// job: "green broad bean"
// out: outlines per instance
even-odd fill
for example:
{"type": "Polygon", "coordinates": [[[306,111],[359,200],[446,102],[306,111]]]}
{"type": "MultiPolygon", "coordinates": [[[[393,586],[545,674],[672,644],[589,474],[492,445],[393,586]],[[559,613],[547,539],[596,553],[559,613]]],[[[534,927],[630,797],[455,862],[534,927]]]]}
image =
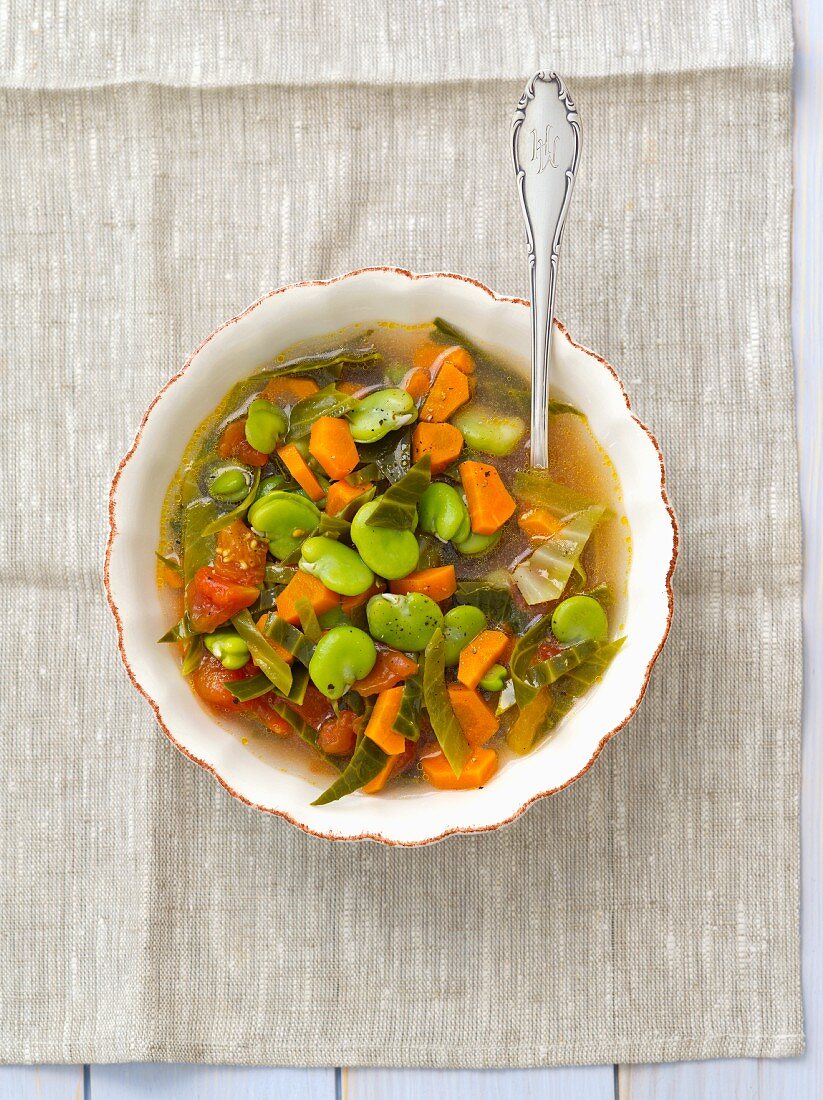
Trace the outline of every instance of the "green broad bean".
{"type": "Polygon", "coordinates": [[[330,538],[315,536],[307,539],[302,546],[299,566],[301,570],[316,577],[331,591],[347,596],[357,596],[368,590],[374,584],[374,574],[355,550],[343,543],[330,538]]]}
{"type": "Polygon", "coordinates": [[[253,529],[269,540],[269,551],[275,557],[282,560],[294,552],[319,523],[320,513],[313,503],[301,494],[275,490],[257,499],[249,510],[248,519],[253,529]]]}
{"type": "Polygon", "coordinates": [[[353,626],[339,625],[333,627],[319,639],[309,665],[309,674],[314,684],[323,695],[332,700],[340,699],[356,681],[368,675],[375,665],[377,654],[374,642],[368,634],[353,626]]]}
{"type": "Polygon", "coordinates": [[[471,404],[454,415],[452,422],[463,434],[466,444],[474,450],[496,456],[504,456],[512,453],[525,433],[526,425],[522,418],[515,416],[504,416],[483,405],[471,404]]]}
{"type": "Polygon", "coordinates": [[[576,643],[584,641],[605,641],[608,636],[608,620],[605,612],[599,602],[590,596],[582,595],[575,595],[560,602],[553,612],[551,625],[553,634],[561,643],[576,643]]]}
{"type": "Polygon", "coordinates": [[[478,686],[483,690],[491,692],[498,692],[502,690],[509,676],[508,671],[504,665],[494,664],[481,680],[478,686]]]}
{"type": "Polygon", "coordinates": [[[423,652],[435,631],[443,624],[443,614],[435,602],[423,593],[411,593],[404,595],[390,593],[373,596],[367,604],[367,618],[370,632],[373,637],[394,648],[409,652],[423,652]]]}
{"type": "Polygon", "coordinates": [[[249,406],[245,428],[246,439],[250,446],[262,453],[269,454],[274,451],[278,443],[285,433],[288,426],[287,419],[279,407],[264,399],[257,399],[249,406]]]}
{"type": "Polygon", "coordinates": [[[464,494],[460,493],[461,500],[465,509],[465,516],[460,526],[452,538],[453,544],[465,542],[469,538],[472,533],[470,515],[469,515],[464,494]]]}
{"type": "Polygon", "coordinates": [[[416,405],[412,396],[404,389],[392,387],[370,393],[360,400],[356,408],[347,414],[353,439],[359,443],[371,443],[381,439],[390,432],[412,423],[417,417],[416,405]]]}
{"type": "Polygon", "coordinates": [[[263,479],[260,483],[255,500],[257,500],[281,488],[286,483],[286,479],[281,475],[272,475],[263,479]]]}
{"type": "Polygon", "coordinates": [[[237,503],[244,499],[250,488],[252,475],[246,467],[230,467],[218,472],[210,482],[208,490],[209,494],[214,500],[227,503],[237,503]]]}
{"type": "Polygon", "coordinates": [[[381,497],[360,506],[351,523],[350,537],[365,564],[375,573],[388,580],[401,579],[415,570],[419,559],[419,547],[414,531],[369,526],[367,522],[379,504],[381,497]]]}
{"type": "Polygon", "coordinates": [[[498,543],[502,535],[502,529],[490,535],[483,535],[471,532],[463,541],[453,541],[454,548],[461,554],[468,557],[479,557],[491,551],[498,543]]]}
{"type": "Polygon", "coordinates": [[[459,493],[453,486],[440,482],[435,482],[426,489],[417,505],[418,517],[420,529],[426,533],[435,535],[441,542],[448,542],[469,525],[465,538],[470,532],[470,523],[468,511],[459,493]]]}
{"type": "Polygon", "coordinates": [[[234,631],[222,631],[204,636],[204,643],[208,651],[220,661],[224,668],[234,670],[241,668],[248,662],[250,654],[248,647],[244,640],[234,631]]]}
{"type": "Polygon", "coordinates": [[[476,607],[468,604],[455,606],[445,614],[443,621],[443,628],[445,647],[445,663],[448,668],[458,664],[460,652],[487,627],[487,618],[483,611],[476,607]]]}

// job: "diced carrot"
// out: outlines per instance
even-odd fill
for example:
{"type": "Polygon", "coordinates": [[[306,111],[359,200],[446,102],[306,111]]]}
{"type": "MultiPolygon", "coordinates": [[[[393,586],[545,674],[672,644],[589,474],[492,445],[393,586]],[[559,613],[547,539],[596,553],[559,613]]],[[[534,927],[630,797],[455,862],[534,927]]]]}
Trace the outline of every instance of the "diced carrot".
{"type": "Polygon", "coordinates": [[[294,604],[301,598],[307,599],[318,616],[340,605],[340,596],[326,588],[316,577],[301,570],[297,570],[292,578],[277,598],[276,603],[277,611],[281,618],[294,625],[300,624],[300,617],[294,604]]]}
{"type": "Polygon", "coordinates": [[[401,754],[389,755],[385,765],[381,771],[370,781],[361,788],[364,793],[373,794],[379,793],[385,786],[393,772],[395,764],[401,754]]]}
{"type": "Polygon", "coordinates": [[[405,389],[416,401],[429,391],[431,384],[431,376],[428,370],[420,368],[412,368],[404,377],[400,386],[405,389]]]}
{"type": "Polygon", "coordinates": [[[506,650],[509,643],[508,637],[504,632],[497,630],[484,630],[460,652],[458,668],[458,680],[468,688],[476,688],[486,674],[506,650]]]}
{"type": "MultiPolygon", "coordinates": [[[[267,636],[267,640],[269,644],[281,658],[286,663],[290,665],[294,662],[294,655],[272,638],[267,636]]],[[[266,611],[257,621],[257,626],[260,631],[265,634],[270,613],[266,611]]]]}
{"type": "Polygon", "coordinates": [[[310,453],[321,465],[330,478],[343,479],[354,470],[359,461],[359,455],[348,422],[342,418],[321,416],[312,424],[309,447],[310,453]]]}
{"type": "Polygon", "coordinates": [[[371,672],[364,678],[354,683],[353,690],[365,697],[382,692],[397,685],[418,671],[418,663],[400,651],[389,647],[378,648],[377,660],[371,672]]]}
{"type": "Polygon", "coordinates": [[[245,436],[246,417],[231,423],[225,428],[217,445],[217,453],[223,458],[235,458],[249,465],[257,467],[265,466],[269,459],[268,455],[251,447],[245,436]]]}
{"type": "Polygon", "coordinates": [[[271,380],[261,393],[261,397],[280,405],[292,405],[318,392],[319,388],[317,384],[313,379],[302,377],[283,376],[271,380]]]}
{"type": "Polygon", "coordinates": [[[173,589],[182,589],[184,586],[183,578],[181,573],[167,566],[163,566],[161,573],[164,584],[173,589]]]}
{"type": "Polygon", "coordinates": [[[430,341],[427,341],[418,346],[413,355],[413,359],[414,367],[428,372],[435,362],[442,354],[444,350],[443,346],[435,344],[430,341]]]}
{"type": "Polygon", "coordinates": [[[328,515],[333,516],[339,514],[354,500],[372,488],[372,482],[364,482],[357,485],[351,485],[346,479],[331,483],[328,490],[325,510],[328,515]]]}
{"type": "Polygon", "coordinates": [[[457,584],[454,566],[449,564],[412,573],[401,579],[390,581],[390,591],[395,594],[422,593],[428,596],[436,602],[440,602],[450,598],[456,591],[457,584]]]}
{"type": "Polygon", "coordinates": [[[405,750],[405,739],[392,728],[400,708],[404,689],[400,687],[394,687],[383,691],[378,696],[364,733],[389,755],[398,755],[405,750]]]}
{"type": "Polygon", "coordinates": [[[366,387],[354,381],[341,381],[336,383],[336,389],[344,394],[352,396],[358,395],[365,391],[366,387]]]}
{"type": "Polygon", "coordinates": [[[458,684],[453,684],[448,686],[448,693],[454,712],[467,740],[473,745],[481,745],[490,739],[498,730],[500,722],[481,695],[477,691],[458,684]]]}
{"type": "Polygon", "coordinates": [[[519,527],[527,534],[533,537],[552,537],[562,526],[547,509],[538,507],[528,509],[519,515],[517,522],[519,527]]]}
{"type": "Polygon", "coordinates": [[[448,362],[444,362],[437,374],[420,412],[420,421],[445,422],[459,408],[469,400],[470,394],[467,376],[460,370],[448,362]]]}
{"type": "MultiPolygon", "coordinates": [[[[439,362],[440,367],[447,363],[467,375],[474,373],[476,369],[476,365],[474,359],[466,349],[460,346],[452,346],[445,351],[439,362]]],[[[438,364],[436,360],[434,365],[436,369],[438,364]]]]}
{"type": "Polygon", "coordinates": [[[459,457],[463,447],[463,435],[457,427],[448,423],[422,423],[416,425],[412,437],[413,460],[417,462],[425,453],[431,456],[431,472],[434,477],[453,464],[459,457]]]}
{"type": "Polygon", "coordinates": [[[441,753],[424,758],[421,763],[425,777],[436,788],[448,790],[461,790],[476,789],[486,784],[497,769],[497,753],[492,749],[477,745],[466,763],[459,777],[455,775],[445,756],[441,753]]]}
{"type": "Polygon", "coordinates": [[[277,452],[278,456],[294,478],[305,491],[312,501],[316,501],[324,497],[324,490],[296,447],[292,443],[279,448],[277,452]]]}
{"type": "Polygon", "coordinates": [[[489,536],[499,530],[515,511],[516,504],[494,467],[474,460],[469,460],[460,464],[459,470],[471,520],[472,532],[489,536]]]}
{"type": "Polygon", "coordinates": [[[374,584],[363,593],[355,596],[342,596],[341,607],[344,614],[350,615],[352,611],[364,605],[371,597],[380,593],[385,590],[385,582],[376,580],[374,584]]]}

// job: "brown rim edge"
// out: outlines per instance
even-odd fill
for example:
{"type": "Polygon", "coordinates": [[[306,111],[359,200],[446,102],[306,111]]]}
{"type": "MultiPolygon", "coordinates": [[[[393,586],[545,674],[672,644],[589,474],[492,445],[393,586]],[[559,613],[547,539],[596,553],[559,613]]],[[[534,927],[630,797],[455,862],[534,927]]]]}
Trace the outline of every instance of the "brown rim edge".
{"type": "Polygon", "coordinates": [[[118,485],[124,469],[137,450],[146,424],[155,406],[170,387],[183,376],[202,349],[217,335],[246,316],[268,299],[300,287],[333,285],[351,277],[371,272],[385,272],[405,277],[412,281],[446,278],[469,284],[483,291],[494,301],[529,306],[525,299],[498,295],[480,281],[450,272],[414,273],[406,269],[386,266],[357,269],[328,280],[309,280],[288,284],[262,296],[241,312],[212,331],[188,358],[180,370],[169,379],[152,400],[143,416],[130,448],[119,464],[111,484],[108,503],[109,527],[104,564],[104,584],[108,603],[115,621],[120,655],[133,686],[148,702],[159,725],[170,742],[185,756],[211,774],[230,795],[249,807],[286,821],[307,834],[323,840],[350,842],[369,840],[396,847],[422,847],[456,835],[466,835],[494,831],[513,822],[537,801],[563,791],[585,775],[595,763],[610,740],[625,727],[635,714],[646,692],[653,668],[670,633],[674,610],[672,581],[679,550],[679,528],[667,494],[664,460],[658,440],[646,425],[634,414],[626,388],[614,367],[603,357],[573,340],[565,326],[555,319],[555,325],[572,346],[593,358],[609,372],[618,384],[632,419],[650,440],[656,451],[660,467],[660,494],[672,525],[672,554],[665,579],[668,607],[666,626],[658,646],[648,663],[638,696],[624,719],[601,739],[586,766],[564,783],[533,795],[508,817],[491,825],[449,829],[435,836],[417,841],[396,841],[377,833],[343,836],[318,831],[297,820],[288,813],[255,803],[231,787],[214,766],[192,754],[175,738],[166,724],[159,706],[136,678],[125,651],[123,622],[111,592],[110,563],[113,545],[118,533],[115,520],[115,500],[118,485]]]}

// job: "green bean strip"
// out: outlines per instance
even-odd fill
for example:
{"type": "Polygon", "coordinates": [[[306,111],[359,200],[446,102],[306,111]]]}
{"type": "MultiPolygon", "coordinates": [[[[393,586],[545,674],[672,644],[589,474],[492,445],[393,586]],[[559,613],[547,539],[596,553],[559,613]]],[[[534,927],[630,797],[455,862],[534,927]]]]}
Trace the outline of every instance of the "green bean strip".
{"type": "Polygon", "coordinates": [[[193,636],[187,614],[184,614],[181,619],[160,638],[158,640],[158,644],[172,643],[179,641],[185,641],[193,636]]]}
{"type": "Polygon", "coordinates": [[[471,753],[471,749],[453,710],[445,682],[445,649],[443,632],[437,628],[426,648],[423,661],[423,696],[431,724],[441,748],[455,776],[459,777],[471,753]]]}
{"type": "Polygon", "coordinates": [[[232,510],[216,518],[203,529],[203,537],[215,534],[236,520],[244,517],[255,498],[260,481],[261,473],[260,468],[256,468],[254,473],[249,491],[245,498],[232,510]]]}
{"type": "Polygon", "coordinates": [[[310,641],[316,644],[320,639],[322,635],[322,631],[316,613],[307,598],[301,597],[294,601],[294,605],[300,619],[302,629],[304,633],[310,641]]]}
{"type": "Polygon", "coordinates": [[[410,741],[417,741],[420,733],[420,722],[422,698],[422,687],[420,674],[409,677],[405,682],[399,710],[392,727],[393,731],[410,741]]]}
{"type": "Polygon", "coordinates": [[[242,611],[233,617],[231,621],[241,638],[245,641],[254,662],[282,694],[287,696],[292,686],[293,677],[290,667],[277,653],[269,641],[257,628],[248,611],[242,611]]]}
{"type": "Polygon", "coordinates": [[[413,530],[417,523],[417,503],[431,483],[431,457],[427,453],[402,477],[386,490],[376,507],[366,522],[368,526],[401,530],[413,530]]]}
{"type": "Polygon", "coordinates": [[[263,634],[293,655],[303,665],[308,668],[315,647],[312,641],[303,633],[290,623],[276,615],[269,615],[263,629],[263,634]]]}
{"type": "Polygon", "coordinates": [[[265,585],[287,584],[293,579],[295,572],[294,568],[285,567],[281,564],[271,562],[267,562],[265,569],[265,585]]]}
{"type": "Polygon", "coordinates": [[[191,675],[199,666],[203,657],[205,652],[205,648],[202,635],[195,635],[188,639],[185,651],[181,670],[184,677],[191,675]]]}
{"type": "Polygon", "coordinates": [[[325,805],[356,791],[375,778],[386,765],[388,758],[387,754],[368,737],[362,736],[352,756],[340,777],[311,804],[316,806],[325,805]]]}

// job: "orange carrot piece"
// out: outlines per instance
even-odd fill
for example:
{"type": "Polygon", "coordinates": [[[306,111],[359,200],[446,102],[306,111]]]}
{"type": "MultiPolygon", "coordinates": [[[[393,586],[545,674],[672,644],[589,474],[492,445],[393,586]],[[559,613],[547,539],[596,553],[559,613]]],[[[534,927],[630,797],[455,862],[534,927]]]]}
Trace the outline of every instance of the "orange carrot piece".
{"type": "Polygon", "coordinates": [[[550,537],[560,530],[562,525],[547,509],[538,507],[528,509],[519,515],[517,522],[519,527],[527,534],[533,537],[550,537]]]}
{"type": "Polygon", "coordinates": [[[468,688],[476,688],[485,675],[507,649],[509,642],[508,636],[504,632],[496,630],[484,630],[460,652],[457,679],[468,688]]]}
{"type": "Polygon", "coordinates": [[[319,388],[317,384],[313,379],[301,377],[283,376],[271,380],[261,393],[260,397],[281,405],[292,405],[318,392],[319,388]]]}
{"type": "Polygon", "coordinates": [[[488,741],[498,730],[500,722],[484,699],[477,691],[458,684],[450,684],[447,690],[454,712],[468,742],[473,745],[481,745],[488,741]]]}
{"type": "Polygon", "coordinates": [[[278,456],[299,485],[304,489],[311,500],[316,501],[324,497],[324,490],[296,447],[292,443],[279,448],[277,452],[278,456]]]}
{"type": "Polygon", "coordinates": [[[372,488],[372,482],[364,482],[357,485],[352,485],[345,479],[331,483],[328,490],[325,510],[328,515],[333,516],[339,514],[354,500],[372,488]]]}
{"type": "Polygon", "coordinates": [[[414,367],[428,372],[435,362],[442,354],[444,350],[442,346],[427,341],[417,347],[413,355],[413,361],[414,367]]]}
{"type": "Polygon", "coordinates": [[[335,383],[338,391],[351,396],[359,395],[362,392],[367,388],[358,383],[353,381],[343,381],[335,383]]]}
{"type": "Polygon", "coordinates": [[[440,367],[447,363],[459,370],[464,374],[469,375],[475,372],[476,366],[474,359],[466,349],[460,346],[452,346],[445,351],[440,360],[440,367]]]}
{"type": "Polygon", "coordinates": [[[301,620],[295,605],[300,598],[307,599],[318,616],[340,605],[341,596],[327,589],[316,577],[298,569],[294,576],[276,599],[277,614],[293,625],[298,625],[301,620]]]}
{"type": "Polygon", "coordinates": [[[385,590],[385,583],[381,581],[376,581],[373,585],[363,593],[355,596],[342,596],[341,607],[344,614],[349,615],[354,610],[368,602],[371,597],[380,593],[385,590]]]}
{"type": "Polygon", "coordinates": [[[404,389],[416,400],[424,396],[429,390],[431,386],[431,376],[428,370],[420,368],[412,368],[404,377],[400,385],[404,389]]]}
{"type": "Polygon", "coordinates": [[[448,362],[444,362],[437,374],[420,412],[420,420],[441,423],[449,419],[455,411],[469,400],[470,394],[467,376],[460,370],[448,362]]]}
{"type": "Polygon", "coordinates": [[[399,711],[404,691],[403,687],[395,687],[383,691],[378,696],[364,733],[389,755],[398,755],[405,750],[405,739],[392,728],[399,711]]]}
{"type": "Polygon", "coordinates": [[[404,578],[390,582],[390,591],[395,594],[422,593],[428,596],[436,602],[440,602],[450,598],[456,591],[457,584],[454,566],[450,564],[445,566],[432,568],[409,574],[404,578]]]}
{"type": "Polygon", "coordinates": [[[425,454],[431,455],[431,472],[434,477],[453,464],[459,457],[463,447],[464,440],[461,431],[450,423],[424,423],[416,424],[412,437],[413,459],[416,463],[425,454]]]}
{"type": "Polygon", "coordinates": [[[364,785],[361,789],[364,793],[371,794],[379,793],[385,786],[392,774],[398,759],[401,754],[389,755],[384,767],[371,781],[364,785]]]}
{"type": "Polygon", "coordinates": [[[472,460],[462,462],[459,468],[471,520],[472,532],[479,534],[490,535],[499,530],[515,511],[516,505],[495,468],[489,465],[472,460]]]}
{"type": "MultiPolygon", "coordinates": [[[[288,664],[291,665],[294,659],[294,655],[272,638],[267,637],[268,642],[278,655],[288,664]]],[[[258,619],[256,624],[258,629],[265,634],[265,630],[269,617],[270,612],[266,612],[258,619]]]]}
{"type": "Polygon", "coordinates": [[[344,478],[354,470],[359,461],[359,455],[348,423],[345,419],[321,416],[312,424],[309,447],[310,454],[319,462],[329,477],[337,480],[344,478]]]}
{"type": "Polygon", "coordinates": [[[476,789],[485,785],[497,769],[497,754],[493,749],[477,746],[466,763],[459,777],[455,775],[445,756],[441,752],[421,760],[422,769],[427,780],[436,788],[447,790],[463,790],[476,789]]]}

